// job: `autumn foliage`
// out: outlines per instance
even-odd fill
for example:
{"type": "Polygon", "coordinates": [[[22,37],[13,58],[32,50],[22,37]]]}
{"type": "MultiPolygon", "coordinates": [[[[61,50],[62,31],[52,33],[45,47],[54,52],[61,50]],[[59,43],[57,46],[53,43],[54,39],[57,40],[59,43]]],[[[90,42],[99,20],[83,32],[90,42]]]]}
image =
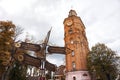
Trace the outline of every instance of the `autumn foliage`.
{"type": "Polygon", "coordinates": [[[11,54],[11,50],[13,42],[14,42],[13,39],[15,32],[14,33],[15,27],[15,25],[10,21],[0,21],[0,76],[5,70],[5,66],[9,65],[11,57],[10,54],[11,54]]]}

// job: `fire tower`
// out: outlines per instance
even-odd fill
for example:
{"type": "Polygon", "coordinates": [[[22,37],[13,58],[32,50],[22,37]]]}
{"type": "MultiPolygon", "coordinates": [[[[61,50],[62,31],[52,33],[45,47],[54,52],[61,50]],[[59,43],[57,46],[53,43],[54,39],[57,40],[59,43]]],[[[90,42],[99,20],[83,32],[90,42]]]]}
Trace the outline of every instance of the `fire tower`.
{"type": "Polygon", "coordinates": [[[81,17],[78,17],[76,12],[75,10],[71,10],[70,9],[69,14],[67,18],[66,17],[63,23],[64,25],[64,33],[65,31],[64,38],[66,50],[66,73],[67,71],[66,76],[66,80],[90,80],[90,77],[87,70],[87,60],[86,60],[88,52],[89,52],[88,43],[86,36],[85,29],[85,27],[81,19],[79,18],[81,17]]]}

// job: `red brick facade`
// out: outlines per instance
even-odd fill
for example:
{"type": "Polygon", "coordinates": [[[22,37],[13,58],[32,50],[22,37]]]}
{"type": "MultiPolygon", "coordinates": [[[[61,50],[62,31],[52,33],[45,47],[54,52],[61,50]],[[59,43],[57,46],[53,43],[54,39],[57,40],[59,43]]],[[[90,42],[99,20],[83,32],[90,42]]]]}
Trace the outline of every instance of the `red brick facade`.
{"type": "MultiPolygon", "coordinates": [[[[78,78],[78,75],[82,77],[83,74],[86,74],[88,78],[87,80],[89,79],[90,80],[89,75],[87,69],[87,55],[89,51],[87,37],[86,39],[85,27],[80,18],[81,17],[78,17],[76,12],[74,10],[70,10],[68,17],[65,19],[63,23],[64,23],[64,33],[65,31],[64,38],[66,50],[66,69],[67,73],[66,76],[66,80],[74,80],[73,79],[74,78],[76,80],[78,80],[77,78],[78,78]],[[70,74],[77,74],[72,77],[73,78],[71,79],[68,77],[73,75],[70,74]]],[[[82,79],[79,79],[80,80],[82,79]]]]}

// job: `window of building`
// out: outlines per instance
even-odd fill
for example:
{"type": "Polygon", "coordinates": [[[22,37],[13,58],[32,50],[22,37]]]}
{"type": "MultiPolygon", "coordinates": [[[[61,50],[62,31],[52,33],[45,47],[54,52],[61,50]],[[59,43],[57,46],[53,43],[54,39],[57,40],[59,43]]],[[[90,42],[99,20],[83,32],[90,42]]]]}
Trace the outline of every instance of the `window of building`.
{"type": "Polygon", "coordinates": [[[74,75],[73,80],[76,80],[76,77],[74,75]]]}
{"type": "Polygon", "coordinates": [[[75,54],[74,51],[71,52],[72,56],[76,55],[75,54]]]}
{"type": "Polygon", "coordinates": [[[73,44],[74,42],[72,39],[70,43],[73,44]]]}
{"type": "Polygon", "coordinates": [[[87,76],[86,72],[85,74],[84,72],[83,76],[87,76]]]}
{"type": "Polygon", "coordinates": [[[74,61],[73,60],[72,65],[74,71],[76,67],[76,65],[74,61]]]}
{"type": "Polygon", "coordinates": [[[4,30],[0,29],[0,33],[1,32],[4,30]]]}
{"type": "Polygon", "coordinates": [[[71,29],[67,32],[69,32],[69,34],[73,33],[73,30],[71,29]]]}
{"type": "Polygon", "coordinates": [[[74,43],[73,38],[71,38],[69,39],[71,44],[73,44],[74,43]]]}

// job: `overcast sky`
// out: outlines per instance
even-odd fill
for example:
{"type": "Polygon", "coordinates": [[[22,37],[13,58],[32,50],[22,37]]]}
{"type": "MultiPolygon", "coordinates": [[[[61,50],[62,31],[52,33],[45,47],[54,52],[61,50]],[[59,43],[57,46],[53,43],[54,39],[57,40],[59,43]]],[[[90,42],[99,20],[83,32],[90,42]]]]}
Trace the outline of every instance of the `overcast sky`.
{"type": "MultiPolygon", "coordinates": [[[[28,34],[32,36],[36,41],[44,39],[49,29],[52,27],[52,30],[50,38],[50,43],[54,44],[58,46],[64,46],[64,29],[63,22],[66,17],[68,17],[68,14],[71,9],[74,9],[81,18],[86,28],[86,35],[88,39],[89,45],[89,47],[93,46],[97,43],[103,43],[105,44],[113,50],[120,54],[120,0],[0,0],[0,20],[9,20],[13,22],[14,24],[23,28],[24,28],[24,32],[21,36],[20,39],[24,40],[24,37],[28,34]]],[[[58,65],[63,64],[64,59],[63,55],[51,55],[53,56],[48,56],[48,60],[53,63],[58,65]]]]}

